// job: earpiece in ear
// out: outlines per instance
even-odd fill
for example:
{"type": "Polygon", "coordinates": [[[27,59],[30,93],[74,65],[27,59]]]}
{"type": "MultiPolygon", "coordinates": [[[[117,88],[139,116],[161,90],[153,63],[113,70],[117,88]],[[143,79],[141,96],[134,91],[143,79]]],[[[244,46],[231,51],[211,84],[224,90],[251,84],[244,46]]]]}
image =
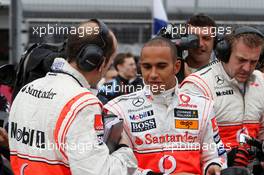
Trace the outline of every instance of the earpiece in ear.
{"type": "Polygon", "coordinates": [[[104,53],[102,49],[96,45],[87,45],[83,47],[79,53],[79,54],[77,57],[77,63],[80,69],[84,70],[85,71],[91,71],[96,68],[100,66],[101,65],[104,59],[104,53]]]}
{"type": "Polygon", "coordinates": [[[99,34],[98,34],[101,40],[102,45],[99,46],[99,45],[92,43],[88,43],[82,47],[76,57],[77,59],[77,64],[80,69],[88,72],[100,67],[103,62],[104,62],[105,58],[104,53],[105,55],[105,49],[107,45],[107,37],[109,33],[109,30],[106,25],[102,22],[96,19],[92,19],[89,21],[93,21],[97,23],[99,27],[99,34]]]}
{"type": "Polygon", "coordinates": [[[230,56],[230,47],[231,49],[229,42],[223,37],[225,36],[221,36],[222,38],[219,37],[215,47],[215,54],[218,59],[226,63],[227,63],[230,56]]]}
{"type": "MultiPolygon", "coordinates": [[[[222,40],[220,37],[216,43],[215,50],[216,57],[220,60],[226,63],[229,61],[229,58],[231,54],[231,46],[229,42],[228,42],[224,36],[223,36],[222,40]]],[[[251,34],[256,34],[262,38],[264,39],[264,34],[262,33],[258,30],[252,27],[247,26],[244,26],[240,27],[235,30],[234,31],[232,35],[237,36],[241,34],[248,34],[253,33],[251,34]]]]}

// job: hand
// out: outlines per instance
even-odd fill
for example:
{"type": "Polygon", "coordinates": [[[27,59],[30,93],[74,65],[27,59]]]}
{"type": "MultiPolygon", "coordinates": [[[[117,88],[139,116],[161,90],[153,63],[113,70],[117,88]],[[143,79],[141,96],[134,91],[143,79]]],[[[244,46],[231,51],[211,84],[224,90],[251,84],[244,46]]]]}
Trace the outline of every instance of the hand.
{"type": "Polygon", "coordinates": [[[246,148],[244,146],[240,146],[236,148],[233,148],[228,154],[228,166],[230,167],[234,166],[238,166],[247,167],[248,166],[250,157],[248,152],[246,148]]]}
{"type": "Polygon", "coordinates": [[[264,161],[261,161],[260,163],[263,170],[264,170],[264,161]]]}
{"type": "Polygon", "coordinates": [[[221,170],[221,167],[217,165],[213,165],[209,166],[209,168],[207,170],[207,171],[206,175],[220,175],[221,173],[220,174],[221,170]]]}
{"type": "Polygon", "coordinates": [[[127,135],[125,131],[123,131],[121,135],[121,140],[120,138],[119,144],[124,144],[130,147],[131,149],[132,147],[132,145],[130,141],[128,136],[127,135]]]}
{"type": "Polygon", "coordinates": [[[8,135],[5,129],[0,127],[0,146],[4,147],[9,148],[8,137],[8,135]]]}

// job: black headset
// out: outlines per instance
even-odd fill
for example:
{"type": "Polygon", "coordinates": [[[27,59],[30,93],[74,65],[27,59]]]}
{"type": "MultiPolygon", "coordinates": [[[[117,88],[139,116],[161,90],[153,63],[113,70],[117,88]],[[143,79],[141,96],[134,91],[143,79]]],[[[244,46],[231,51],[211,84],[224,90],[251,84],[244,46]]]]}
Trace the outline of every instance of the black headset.
{"type": "Polygon", "coordinates": [[[97,19],[92,19],[89,21],[93,21],[97,23],[99,27],[99,31],[98,35],[99,35],[103,44],[102,46],[98,46],[97,44],[86,44],[82,47],[80,49],[76,57],[77,59],[77,64],[80,69],[88,72],[94,70],[95,68],[99,68],[104,61],[105,59],[105,50],[107,46],[107,37],[109,34],[109,30],[107,26],[104,23],[97,19]]]}
{"type": "MultiPolygon", "coordinates": [[[[218,40],[215,47],[215,53],[217,58],[221,61],[227,63],[231,54],[231,43],[225,38],[227,37],[221,37],[223,38],[218,39],[218,40]]],[[[264,39],[264,34],[258,30],[252,27],[246,26],[241,26],[243,27],[239,27],[233,31],[232,35],[237,36],[243,34],[255,34],[259,36],[263,39],[264,39]]],[[[262,57],[260,57],[259,59],[261,62],[262,58],[262,57]]]]}

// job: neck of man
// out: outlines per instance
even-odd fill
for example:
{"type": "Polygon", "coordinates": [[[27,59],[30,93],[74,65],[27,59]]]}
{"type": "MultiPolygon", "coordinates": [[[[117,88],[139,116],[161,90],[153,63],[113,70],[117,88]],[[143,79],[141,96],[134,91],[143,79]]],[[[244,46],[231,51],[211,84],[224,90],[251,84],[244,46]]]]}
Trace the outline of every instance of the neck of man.
{"type": "Polygon", "coordinates": [[[99,77],[101,73],[100,72],[99,73],[97,69],[90,71],[92,72],[87,72],[80,69],[79,68],[76,63],[77,62],[71,62],[70,65],[80,73],[81,73],[89,84],[91,88],[96,89],[96,86],[100,79],[100,77],[99,77]]]}
{"type": "Polygon", "coordinates": [[[126,76],[123,72],[118,72],[118,75],[124,79],[129,81],[130,79],[130,78],[126,76]]]}
{"type": "MultiPolygon", "coordinates": [[[[234,74],[232,68],[231,68],[226,64],[228,63],[221,62],[224,70],[231,80],[232,79],[234,78],[234,74]]],[[[246,85],[246,82],[240,82],[236,80],[238,83],[239,84],[242,86],[243,84],[243,87],[245,83],[246,85]]]]}
{"type": "Polygon", "coordinates": [[[173,81],[171,85],[165,88],[163,87],[164,88],[160,87],[159,87],[157,91],[154,91],[154,89],[157,89],[153,87],[154,88],[150,90],[152,90],[152,94],[155,95],[159,95],[165,92],[170,89],[175,88],[177,82],[175,77],[174,81],[173,79],[172,81],[173,81]]]}

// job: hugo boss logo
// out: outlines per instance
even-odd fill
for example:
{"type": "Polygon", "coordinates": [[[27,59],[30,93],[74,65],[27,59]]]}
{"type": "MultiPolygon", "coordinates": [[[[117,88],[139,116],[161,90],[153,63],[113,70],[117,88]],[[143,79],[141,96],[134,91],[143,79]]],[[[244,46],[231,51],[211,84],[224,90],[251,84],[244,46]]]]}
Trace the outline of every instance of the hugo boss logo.
{"type": "Polygon", "coordinates": [[[149,130],[156,128],[156,123],[154,118],[140,122],[131,122],[131,131],[134,132],[141,132],[149,130]]]}

